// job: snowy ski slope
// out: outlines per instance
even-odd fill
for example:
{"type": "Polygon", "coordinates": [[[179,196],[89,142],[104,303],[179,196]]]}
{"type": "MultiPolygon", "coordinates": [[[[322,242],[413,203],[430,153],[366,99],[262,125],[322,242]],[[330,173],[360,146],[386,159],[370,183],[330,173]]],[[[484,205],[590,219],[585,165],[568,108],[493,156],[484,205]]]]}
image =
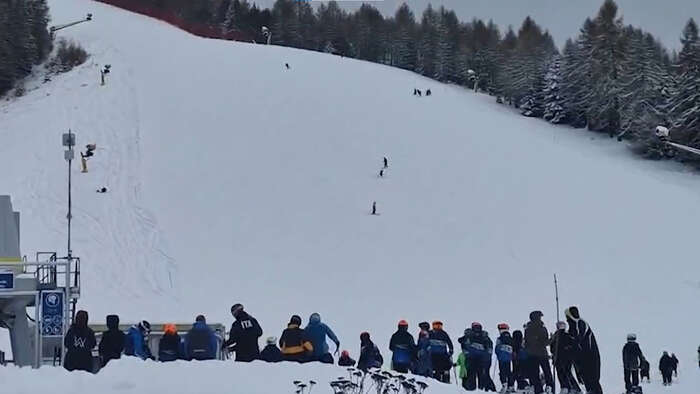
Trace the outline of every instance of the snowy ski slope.
{"type": "MultiPolygon", "coordinates": [[[[359,61],[294,49],[201,39],[154,20],[86,0],[50,0],[53,23],[63,23],[93,12],[94,20],[58,34],[79,41],[92,55],[86,64],[15,100],[0,103],[1,194],[12,194],[14,207],[22,212],[23,253],[54,249],[65,253],[66,170],[59,135],[71,127],[81,145],[94,142],[99,147],[85,175],[74,165],[74,252],[83,259],[83,306],[95,321],[117,312],[124,320],[189,321],[202,312],[211,320],[230,324],[229,305],[240,301],[259,320],[267,335],[279,336],[291,314],[319,312],[340,337],[343,346],[357,356],[360,332],[368,329],[387,357],[389,338],[399,319],[408,319],[413,333],[419,320],[442,319],[454,340],[473,321],[480,321],[493,334],[501,320],[519,328],[532,309],[543,309],[550,330],[555,322],[552,273],[559,275],[562,308],[576,303],[597,335],[603,357],[603,384],[607,391],[622,391],[621,347],[628,332],[637,332],[642,348],[654,365],[663,350],[674,351],[681,361],[680,384],[668,392],[690,393],[700,386],[696,361],[700,267],[694,259],[698,246],[695,231],[700,218],[700,178],[673,164],[640,161],[602,136],[521,117],[488,97],[428,80],[408,72],[359,61]],[[113,65],[106,87],[99,86],[99,68],[105,64],[113,65]],[[377,176],[384,155],[391,165],[384,180],[377,176]],[[433,97],[414,98],[413,88],[432,89],[433,97]],[[372,201],[376,201],[381,216],[369,216],[372,201]],[[94,193],[101,186],[110,188],[106,195],[94,193]]],[[[100,376],[80,379],[79,388],[100,383],[100,376]]],[[[24,385],[32,386],[27,372],[21,373],[24,385]]]]}

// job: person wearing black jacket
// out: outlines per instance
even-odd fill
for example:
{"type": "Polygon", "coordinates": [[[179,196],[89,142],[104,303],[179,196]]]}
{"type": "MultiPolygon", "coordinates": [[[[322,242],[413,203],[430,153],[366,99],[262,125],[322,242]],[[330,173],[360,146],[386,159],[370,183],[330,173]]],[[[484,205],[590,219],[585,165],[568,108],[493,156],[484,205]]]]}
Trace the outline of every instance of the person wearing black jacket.
{"type": "Polygon", "coordinates": [[[572,306],[566,309],[565,313],[569,327],[569,333],[575,339],[577,347],[577,354],[575,360],[587,390],[592,394],[602,394],[603,392],[600,382],[600,371],[601,367],[600,354],[595,336],[587,322],[581,319],[578,307],[572,306]]]}
{"type": "Polygon", "coordinates": [[[72,324],[65,337],[64,344],[67,350],[64,362],[64,368],[69,371],[80,370],[80,371],[93,372],[93,367],[92,350],[97,344],[94,332],[88,326],[88,312],[81,310],[76,313],[74,324],[72,324]]]}
{"type": "Polygon", "coordinates": [[[231,327],[228,340],[224,342],[224,348],[236,353],[235,360],[242,362],[250,362],[259,358],[259,349],[258,340],[262,335],[262,329],[255,318],[244,311],[243,305],[236,304],[231,307],[231,312],[235,320],[231,327]]]}
{"type": "Polygon", "coordinates": [[[389,348],[392,353],[392,369],[401,373],[407,373],[415,357],[416,347],[414,339],[408,331],[408,324],[404,319],[398,322],[398,328],[391,338],[389,348]]]}
{"type": "Polygon", "coordinates": [[[671,352],[671,358],[673,362],[673,368],[674,376],[677,377],[678,375],[677,371],[678,367],[679,361],[673,352],[672,354],[671,352]]]}
{"type": "Polygon", "coordinates": [[[566,332],[566,323],[561,321],[557,323],[557,331],[554,333],[550,342],[550,348],[554,364],[560,384],[561,389],[566,389],[570,392],[581,392],[580,388],[572,371],[576,345],[574,339],[570,334],[566,332]]]}
{"type": "Polygon", "coordinates": [[[357,368],[365,372],[369,369],[374,368],[381,368],[383,364],[383,358],[377,346],[371,341],[369,333],[363,332],[360,336],[360,356],[357,363],[357,368]]]}
{"type": "Polygon", "coordinates": [[[524,390],[528,385],[527,379],[529,376],[529,372],[527,362],[527,354],[523,347],[523,334],[521,330],[514,330],[512,334],[513,352],[513,376],[518,390],[524,390]]]}
{"type": "Polygon", "coordinates": [[[650,383],[650,364],[646,359],[642,359],[640,366],[640,380],[643,381],[645,377],[646,378],[648,383],[649,381],[650,383]]]}
{"type": "Polygon", "coordinates": [[[304,330],[300,327],[302,322],[301,317],[293,314],[287,327],[283,332],[279,340],[279,344],[283,357],[284,361],[295,361],[301,363],[309,361],[313,353],[313,346],[311,342],[308,338],[304,330]]]}
{"type": "Polygon", "coordinates": [[[632,393],[635,388],[639,386],[639,370],[644,359],[643,354],[636,340],[636,334],[627,334],[627,342],[624,346],[622,352],[625,387],[627,393],[632,393]]]}
{"type": "Polygon", "coordinates": [[[266,347],[261,351],[260,356],[260,360],[265,361],[271,363],[275,363],[280,362],[284,359],[280,350],[277,346],[277,340],[274,336],[272,337],[268,337],[266,341],[266,347]]]}
{"type": "Polygon", "coordinates": [[[351,358],[349,353],[347,350],[343,350],[338,361],[338,366],[349,367],[354,367],[356,363],[356,361],[352,358],[351,358]]]}
{"type": "Polygon", "coordinates": [[[120,359],[124,348],[125,334],[119,330],[119,316],[115,315],[107,315],[106,320],[108,330],[102,334],[101,340],[98,347],[101,363],[101,367],[105,367],[110,360],[120,359]]]}
{"type": "Polygon", "coordinates": [[[659,369],[662,375],[663,381],[663,386],[672,385],[673,361],[669,355],[667,351],[664,351],[659,363],[659,369]]]}
{"type": "Polygon", "coordinates": [[[540,367],[545,377],[545,385],[550,388],[549,391],[553,391],[554,383],[551,368],[549,364],[549,356],[547,350],[547,346],[549,343],[549,334],[542,320],[543,315],[541,311],[533,311],[530,315],[530,322],[527,323],[524,335],[524,347],[530,359],[530,373],[529,380],[534,389],[535,394],[539,394],[543,392],[542,384],[540,378],[540,367]]]}

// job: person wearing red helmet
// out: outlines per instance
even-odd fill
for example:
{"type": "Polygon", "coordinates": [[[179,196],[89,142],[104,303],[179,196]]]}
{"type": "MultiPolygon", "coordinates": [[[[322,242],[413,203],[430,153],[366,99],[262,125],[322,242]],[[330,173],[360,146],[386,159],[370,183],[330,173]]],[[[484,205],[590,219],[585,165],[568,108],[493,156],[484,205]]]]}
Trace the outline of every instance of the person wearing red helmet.
{"type": "Polygon", "coordinates": [[[501,392],[514,392],[514,377],[512,372],[513,350],[513,340],[510,333],[508,324],[502,323],[497,326],[499,333],[496,343],[495,350],[499,365],[499,376],[502,387],[501,392]]]}
{"type": "Polygon", "coordinates": [[[350,357],[349,351],[345,350],[343,350],[338,361],[338,366],[349,367],[354,367],[356,363],[356,361],[350,357]]]}
{"type": "Polygon", "coordinates": [[[408,324],[406,320],[401,320],[398,324],[398,328],[391,338],[389,348],[392,353],[392,370],[402,373],[408,373],[410,367],[415,357],[415,344],[414,339],[408,331],[408,324]]]}
{"type": "Polygon", "coordinates": [[[429,344],[429,351],[431,355],[434,373],[433,377],[438,380],[444,383],[450,383],[450,371],[452,367],[452,355],[454,351],[453,344],[448,334],[443,329],[443,323],[440,321],[434,321],[432,325],[432,329],[429,334],[430,343],[429,344]]]}

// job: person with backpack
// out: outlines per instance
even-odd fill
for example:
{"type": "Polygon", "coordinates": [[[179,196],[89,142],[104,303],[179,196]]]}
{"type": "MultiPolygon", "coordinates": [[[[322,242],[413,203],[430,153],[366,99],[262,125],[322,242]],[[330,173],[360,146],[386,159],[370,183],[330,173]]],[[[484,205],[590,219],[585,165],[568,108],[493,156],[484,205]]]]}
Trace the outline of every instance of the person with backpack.
{"type": "Polygon", "coordinates": [[[259,358],[259,350],[258,339],[262,336],[263,332],[257,320],[246,312],[242,304],[234,304],[231,308],[231,313],[235,320],[231,327],[228,340],[224,342],[223,348],[235,353],[235,360],[242,362],[250,362],[259,358]]]}
{"type": "Polygon", "coordinates": [[[101,362],[101,368],[104,368],[110,360],[120,359],[121,355],[124,350],[125,334],[119,330],[119,316],[115,315],[108,315],[106,318],[106,323],[108,330],[103,333],[99,345],[98,350],[101,362]]]}
{"type": "Polygon", "coordinates": [[[673,360],[669,355],[667,351],[664,351],[659,363],[659,369],[661,373],[663,381],[663,386],[667,386],[672,384],[673,364],[673,360]]]}
{"type": "Polygon", "coordinates": [[[273,336],[267,338],[266,343],[266,347],[261,351],[260,356],[260,360],[270,363],[275,363],[283,361],[283,357],[281,351],[277,346],[277,338],[273,336]]]}
{"type": "Polygon", "coordinates": [[[170,323],[163,326],[164,335],[160,338],[158,348],[158,360],[161,362],[170,362],[182,359],[186,359],[182,340],[177,331],[177,328],[175,324],[170,323]]]}
{"type": "Polygon", "coordinates": [[[124,347],[124,354],[128,356],[132,356],[140,358],[143,360],[149,359],[153,359],[152,353],[148,344],[148,337],[151,330],[151,326],[149,322],[144,320],[139,323],[130,327],[126,335],[124,347]]]}
{"type": "Polygon", "coordinates": [[[389,348],[392,353],[392,370],[402,373],[408,373],[410,367],[414,359],[416,349],[414,340],[412,336],[408,331],[408,324],[406,320],[400,320],[398,324],[398,328],[391,338],[389,348]]]}
{"type": "Polygon", "coordinates": [[[636,334],[631,333],[627,335],[627,341],[622,350],[624,377],[625,386],[627,394],[636,393],[640,392],[639,383],[639,369],[644,358],[643,354],[636,340],[636,334]]]}
{"type": "Polygon", "coordinates": [[[338,361],[338,366],[347,367],[354,367],[356,363],[356,361],[355,360],[351,358],[349,353],[347,350],[343,350],[338,361]]]}
{"type": "Polygon", "coordinates": [[[93,366],[92,349],[97,345],[94,331],[88,327],[88,312],[81,310],[76,313],[74,322],[69,329],[64,339],[64,345],[66,349],[66,353],[64,363],[64,368],[69,371],[73,371],[78,370],[92,373],[94,369],[93,366]]]}
{"type": "Polygon", "coordinates": [[[593,394],[602,394],[603,392],[600,382],[600,370],[601,368],[600,355],[596,339],[588,323],[581,318],[579,310],[576,306],[571,306],[564,311],[569,325],[569,332],[576,341],[577,349],[577,355],[575,361],[578,367],[577,369],[582,376],[587,391],[593,394]]]}
{"type": "Polygon", "coordinates": [[[306,337],[310,341],[313,348],[313,352],[310,357],[310,361],[319,361],[323,363],[331,364],[335,363],[333,357],[330,353],[326,338],[328,337],[335,343],[336,347],[335,354],[338,355],[340,342],[335,334],[325,323],[321,322],[321,317],[317,312],[310,315],[308,324],[304,330],[306,337]]]}
{"type": "Polygon", "coordinates": [[[550,348],[555,369],[559,380],[562,393],[575,393],[581,391],[576,379],[573,374],[572,370],[576,344],[574,339],[566,330],[566,322],[559,321],[556,325],[557,330],[552,336],[550,343],[550,348]]]}
{"type": "Polygon", "coordinates": [[[360,356],[357,364],[357,368],[365,372],[372,368],[381,368],[383,364],[383,358],[378,348],[371,340],[369,332],[363,332],[360,336],[360,356]]]}
{"type": "Polygon", "coordinates": [[[207,325],[205,316],[199,315],[195,318],[195,322],[184,338],[184,347],[185,355],[188,360],[212,360],[216,359],[217,353],[217,345],[218,343],[216,335],[212,329],[207,325]]]}
{"type": "Polygon", "coordinates": [[[422,330],[419,332],[416,350],[416,356],[412,368],[413,374],[426,377],[431,377],[433,373],[432,360],[429,350],[430,341],[429,338],[429,334],[427,330],[422,330]]]}
{"type": "Polygon", "coordinates": [[[523,347],[523,335],[521,330],[514,330],[512,334],[513,348],[513,369],[514,381],[515,381],[517,390],[524,390],[530,386],[527,380],[529,372],[527,361],[527,353],[523,347]]]}
{"type": "Polygon", "coordinates": [[[541,311],[533,311],[530,315],[530,321],[527,323],[524,335],[524,346],[530,358],[530,382],[534,389],[534,394],[539,394],[544,392],[540,378],[540,370],[541,368],[545,378],[546,390],[549,393],[553,392],[554,384],[553,377],[549,361],[549,355],[547,349],[549,342],[549,334],[542,320],[543,315],[541,311]]]}
{"type": "Polygon", "coordinates": [[[295,361],[301,363],[309,361],[313,355],[313,346],[311,342],[307,337],[305,331],[300,328],[302,321],[298,315],[293,315],[287,327],[283,332],[281,338],[280,336],[279,344],[283,357],[284,361],[295,361]]]}
{"type": "Polygon", "coordinates": [[[479,322],[473,322],[470,328],[465,329],[464,336],[458,339],[465,357],[467,366],[467,376],[464,384],[465,390],[472,391],[477,389],[488,391],[496,391],[495,385],[490,376],[489,372],[492,360],[493,344],[487,333],[479,322]]]}
{"type": "Polygon", "coordinates": [[[452,367],[452,355],[454,351],[453,344],[448,334],[443,329],[443,323],[440,321],[434,321],[432,324],[432,329],[429,333],[429,350],[431,357],[434,378],[444,383],[450,383],[450,371],[452,367]]]}
{"type": "Polygon", "coordinates": [[[501,393],[508,392],[514,392],[514,379],[512,370],[513,354],[513,340],[510,333],[508,324],[502,323],[497,326],[499,332],[499,336],[496,343],[495,350],[499,365],[499,378],[502,385],[501,393]]]}

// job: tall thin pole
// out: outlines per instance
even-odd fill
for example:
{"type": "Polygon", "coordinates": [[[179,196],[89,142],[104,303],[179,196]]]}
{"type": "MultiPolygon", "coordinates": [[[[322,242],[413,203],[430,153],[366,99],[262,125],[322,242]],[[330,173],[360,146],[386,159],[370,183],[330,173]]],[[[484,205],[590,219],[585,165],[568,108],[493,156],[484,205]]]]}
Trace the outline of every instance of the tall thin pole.
{"type": "MultiPolygon", "coordinates": [[[[72,209],[72,195],[71,191],[72,187],[72,175],[71,175],[73,151],[73,144],[69,144],[69,149],[70,153],[68,163],[68,211],[67,218],[68,222],[67,235],[67,255],[70,268],[71,261],[72,257],[71,242],[71,231],[72,209]]],[[[69,129],[69,133],[72,139],[72,134],[69,129]]]]}
{"type": "Polygon", "coordinates": [[[555,272],[554,277],[555,292],[556,304],[556,309],[557,321],[560,321],[559,301],[558,285],[557,276],[555,272]]]}
{"type": "MultiPolygon", "coordinates": [[[[553,364],[553,385],[552,389],[554,394],[556,393],[556,367],[557,361],[556,359],[558,355],[560,337],[558,337],[555,347],[557,349],[557,353],[554,354],[553,364]]],[[[558,284],[556,272],[554,275],[555,298],[556,302],[556,309],[557,323],[560,321],[559,302],[558,284]]]]}

